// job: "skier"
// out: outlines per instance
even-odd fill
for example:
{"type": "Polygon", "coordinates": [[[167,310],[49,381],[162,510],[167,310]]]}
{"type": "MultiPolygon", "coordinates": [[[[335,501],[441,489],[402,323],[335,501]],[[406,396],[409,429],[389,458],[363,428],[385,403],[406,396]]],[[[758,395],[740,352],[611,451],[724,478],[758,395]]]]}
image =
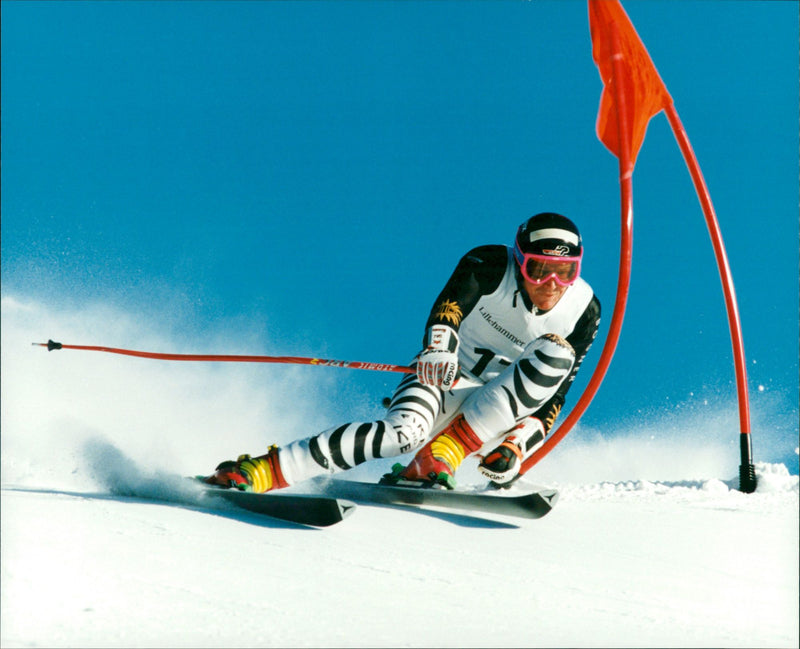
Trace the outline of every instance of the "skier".
{"type": "Polygon", "coordinates": [[[401,484],[455,486],[454,474],[465,457],[477,454],[480,458],[478,470],[496,486],[507,487],[518,477],[521,464],[543,443],[563,405],[566,394],[599,328],[600,304],[589,284],[579,276],[583,249],[579,231],[572,221],[557,213],[540,213],[527,220],[517,230],[514,246],[490,245],[474,248],[462,258],[434,304],[426,324],[422,350],[414,360],[415,373],[404,378],[394,392],[385,416],[378,421],[347,423],[279,448],[274,445],[262,456],[241,455],[237,461],[224,461],[205,481],[210,484],[262,492],[289,486],[315,476],[347,469],[369,460],[395,456],[419,449],[408,466],[397,465],[384,480],[401,484]]]}

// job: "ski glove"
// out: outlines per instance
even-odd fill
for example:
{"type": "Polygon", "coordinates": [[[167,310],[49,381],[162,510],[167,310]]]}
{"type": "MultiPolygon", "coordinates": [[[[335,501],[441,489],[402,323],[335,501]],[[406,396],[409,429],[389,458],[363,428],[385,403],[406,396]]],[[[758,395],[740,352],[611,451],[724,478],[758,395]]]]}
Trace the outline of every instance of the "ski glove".
{"type": "Polygon", "coordinates": [[[457,352],[459,343],[458,335],[454,329],[444,325],[433,325],[426,331],[426,347],[417,357],[416,369],[418,380],[425,385],[437,387],[443,390],[450,390],[457,382],[459,365],[457,352]]]}
{"type": "Polygon", "coordinates": [[[544,428],[542,423],[537,417],[528,417],[521,423],[511,430],[500,445],[485,455],[478,467],[479,472],[499,486],[508,484],[517,478],[523,460],[536,446],[540,445],[544,437],[544,428]],[[529,446],[529,440],[533,440],[533,444],[529,446]]]}

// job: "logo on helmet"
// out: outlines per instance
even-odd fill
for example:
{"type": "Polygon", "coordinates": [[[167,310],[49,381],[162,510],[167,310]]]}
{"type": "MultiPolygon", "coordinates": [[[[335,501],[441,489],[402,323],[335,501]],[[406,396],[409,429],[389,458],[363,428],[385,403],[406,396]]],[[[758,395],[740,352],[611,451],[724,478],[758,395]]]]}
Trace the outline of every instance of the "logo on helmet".
{"type": "Polygon", "coordinates": [[[569,256],[569,246],[565,244],[561,244],[552,249],[543,249],[543,254],[557,256],[569,256]]]}

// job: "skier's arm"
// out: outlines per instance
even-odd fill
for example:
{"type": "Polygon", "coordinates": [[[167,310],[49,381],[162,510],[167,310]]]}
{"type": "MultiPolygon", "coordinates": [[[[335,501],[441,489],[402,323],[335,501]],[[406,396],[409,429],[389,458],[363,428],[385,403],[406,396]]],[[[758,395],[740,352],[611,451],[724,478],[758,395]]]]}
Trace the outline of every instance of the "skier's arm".
{"type": "Polygon", "coordinates": [[[416,365],[417,377],[421,383],[446,390],[452,388],[459,376],[458,346],[459,342],[458,330],[463,319],[474,307],[482,295],[493,292],[502,280],[508,261],[508,252],[504,246],[484,246],[473,250],[463,257],[434,304],[426,324],[422,353],[417,356],[416,365]]]}
{"type": "Polygon", "coordinates": [[[507,247],[498,245],[478,247],[472,250],[461,259],[453,273],[434,303],[426,324],[426,332],[432,325],[446,325],[457,332],[462,321],[472,310],[482,296],[492,293],[499,285],[504,275],[508,259],[507,247]]]}
{"type": "Polygon", "coordinates": [[[579,319],[573,331],[566,339],[572,346],[575,351],[576,359],[571,372],[563,382],[556,394],[533,415],[543,422],[546,434],[548,434],[565,402],[566,395],[583,361],[597,334],[600,321],[601,307],[598,299],[595,295],[579,319]]]}

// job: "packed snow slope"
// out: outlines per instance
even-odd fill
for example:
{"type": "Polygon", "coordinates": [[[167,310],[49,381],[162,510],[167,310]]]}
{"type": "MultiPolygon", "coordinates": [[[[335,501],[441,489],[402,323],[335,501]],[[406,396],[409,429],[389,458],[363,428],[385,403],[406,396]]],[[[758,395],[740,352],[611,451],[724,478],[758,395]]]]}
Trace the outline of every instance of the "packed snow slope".
{"type": "MultiPolygon", "coordinates": [[[[4,298],[2,349],[2,570],[0,644],[4,647],[386,647],[558,646],[571,647],[798,647],[798,479],[781,462],[758,463],[759,491],[748,495],[736,491],[737,452],[716,422],[729,416],[711,406],[702,418],[707,434],[694,442],[667,423],[652,418],[610,437],[579,428],[515,488],[545,483],[562,491],[555,510],[541,520],[479,517],[429,510],[361,506],[341,524],[323,530],[291,525],[232,508],[214,508],[188,495],[168,477],[209,471],[217,461],[319,430],[356,410],[365,395],[328,401],[330,373],[271,367],[267,382],[263,368],[166,363],[68,351],[48,353],[29,344],[56,334],[67,342],[173,349],[175,344],[115,310],[52,311],[34,304],[4,298]]],[[[343,478],[376,479],[387,465],[363,465],[343,478]]],[[[472,464],[458,475],[465,487],[481,484],[472,464]]]]}

